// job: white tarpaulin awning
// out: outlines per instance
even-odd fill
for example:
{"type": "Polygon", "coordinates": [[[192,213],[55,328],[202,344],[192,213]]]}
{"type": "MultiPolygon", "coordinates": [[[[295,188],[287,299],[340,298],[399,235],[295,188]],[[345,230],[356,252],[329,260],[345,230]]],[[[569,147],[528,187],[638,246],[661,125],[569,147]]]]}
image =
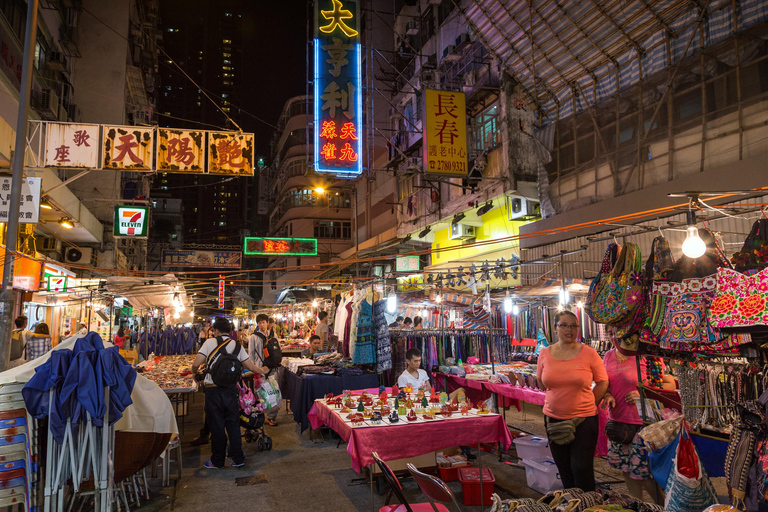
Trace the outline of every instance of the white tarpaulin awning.
{"type": "Polygon", "coordinates": [[[172,273],[159,277],[142,278],[119,276],[114,276],[107,279],[106,290],[111,293],[127,298],[133,307],[139,309],[162,308],[170,308],[174,306],[174,298],[178,295],[178,300],[186,306],[190,307],[184,287],[172,273]]]}
{"type": "MultiPolygon", "coordinates": [[[[122,417],[115,425],[116,431],[131,432],[149,432],[178,434],[178,428],[172,405],[164,391],[156,383],[138,374],[130,397],[134,403],[125,409],[122,417]]],[[[0,386],[15,384],[26,384],[35,373],[37,367],[49,360],[51,351],[43,356],[19,366],[0,373],[0,386]]],[[[53,350],[74,349],[76,340],[83,336],[75,336],[67,339],[58,344],[53,350]]],[[[113,346],[106,341],[102,341],[105,347],[113,346]]]]}

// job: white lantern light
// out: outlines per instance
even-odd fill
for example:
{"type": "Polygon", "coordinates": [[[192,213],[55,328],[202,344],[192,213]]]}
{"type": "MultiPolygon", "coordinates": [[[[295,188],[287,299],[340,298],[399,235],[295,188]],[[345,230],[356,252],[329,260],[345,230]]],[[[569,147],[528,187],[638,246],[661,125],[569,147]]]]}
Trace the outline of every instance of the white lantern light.
{"type": "Polygon", "coordinates": [[[504,311],[508,314],[512,312],[513,306],[511,296],[510,298],[509,293],[507,290],[506,296],[503,302],[504,311]]]}
{"type": "Polygon", "coordinates": [[[393,293],[387,297],[386,302],[386,308],[388,313],[393,314],[396,312],[397,308],[397,299],[396,295],[393,293]]]}
{"type": "Polygon", "coordinates": [[[519,311],[519,307],[516,303],[512,305],[512,314],[516,316],[519,314],[520,310],[519,311]]]}
{"type": "Polygon", "coordinates": [[[682,251],[685,256],[695,259],[701,257],[706,251],[706,245],[699,235],[698,230],[696,226],[689,226],[687,229],[687,236],[682,245],[682,251]]]}

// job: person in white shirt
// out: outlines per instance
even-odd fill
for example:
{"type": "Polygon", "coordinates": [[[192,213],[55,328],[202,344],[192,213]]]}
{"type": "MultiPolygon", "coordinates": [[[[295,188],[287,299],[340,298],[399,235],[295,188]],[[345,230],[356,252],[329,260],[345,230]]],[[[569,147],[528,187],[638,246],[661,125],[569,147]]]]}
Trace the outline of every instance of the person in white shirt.
{"type": "MultiPolygon", "coordinates": [[[[229,442],[229,456],[233,459],[232,467],[243,467],[245,462],[240,431],[237,386],[222,387],[215,385],[210,374],[206,373],[204,380],[205,402],[205,423],[210,431],[212,458],[204,463],[204,467],[210,469],[224,468],[227,451],[227,437],[229,442]]],[[[205,341],[201,347],[192,365],[192,373],[197,373],[202,365],[221,343],[230,340],[222,349],[237,356],[243,367],[255,373],[264,374],[269,372],[269,368],[257,366],[250,361],[245,350],[237,341],[231,339],[228,334],[231,329],[230,321],[223,317],[217,317],[213,324],[214,337],[205,341]]]]}
{"type": "MultiPolygon", "coordinates": [[[[414,391],[420,388],[429,386],[429,376],[427,372],[420,368],[422,359],[422,355],[419,349],[411,348],[406,353],[406,357],[407,369],[398,377],[397,384],[401,390],[410,384],[414,391]]],[[[450,400],[458,396],[466,394],[464,388],[460,387],[448,394],[450,400]]]]}
{"type": "MultiPolygon", "coordinates": [[[[264,348],[267,344],[268,340],[271,339],[269,328],[269,317],[264,314],[259,314],[256,319],[257,321],[257,329],[249,338],[248,354],[250,359],[253,364],[264,364],[265,357],[264,352],[264,348]]],[[[278,405],[264,411],[266,416],[265,421],[269,426],[278,426],[277,417],[280,409],[278,405]]]]}

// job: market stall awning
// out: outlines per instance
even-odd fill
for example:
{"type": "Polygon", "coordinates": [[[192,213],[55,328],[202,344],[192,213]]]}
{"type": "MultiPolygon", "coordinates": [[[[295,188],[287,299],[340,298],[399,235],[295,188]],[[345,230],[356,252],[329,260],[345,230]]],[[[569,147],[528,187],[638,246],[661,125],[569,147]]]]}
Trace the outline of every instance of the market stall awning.
{"type": "Polygon", "coordinates": [[[190,306],[184,287],[173,274],[167,274],[161,277],[142,278],[119,276],[114,276],[107,279],[106,290],[111,293],[127,298],[133,307],[138,309],[165,308],[174,307],[174,297],[186,306],[190,306]]]}

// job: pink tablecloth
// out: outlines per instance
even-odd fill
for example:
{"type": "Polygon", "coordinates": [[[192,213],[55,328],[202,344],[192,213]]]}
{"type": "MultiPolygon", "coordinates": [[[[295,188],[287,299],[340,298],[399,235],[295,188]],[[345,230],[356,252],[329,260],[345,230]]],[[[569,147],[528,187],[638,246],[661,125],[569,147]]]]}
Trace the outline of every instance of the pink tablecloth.
{"type": "MultiPolygon", "coordinates": [[[[460,384],[464,382],[468,382],[474,385],[481,384],[486,391],[514,400],[518,400],[537,405],[543,406],[545,402],[546,393],[542,391],[510,384],[492,383],[485,381],[469,380],[456,376],[439,374],[449,383],[452,381],[460,384]]],[[[608,419],[607,411],[598,408],[599,426],[599,433],[598,442],[596,450],[596,456],[603,457],[607,455],[608,445],[608,440],[604,432],[605,425],[608,419]]]]}
{"type": "Polygon", "coordinates": [[[353,428],[345,422],[322,401],[316,401],[307,415],[313,430],[325,425],[336,431],[347,444],[347,450],[351,457],[352,468],[359,473],[363,467],[373,463],[371,452],[376,452],[384,460],[393,460],[412,457],[453,446],[501,442],[505,450],[509,448],[512,439],[504,420],[500,415],[479,416],[427,423],[411,424],[405,422],[401,425],[353,428]]]}

